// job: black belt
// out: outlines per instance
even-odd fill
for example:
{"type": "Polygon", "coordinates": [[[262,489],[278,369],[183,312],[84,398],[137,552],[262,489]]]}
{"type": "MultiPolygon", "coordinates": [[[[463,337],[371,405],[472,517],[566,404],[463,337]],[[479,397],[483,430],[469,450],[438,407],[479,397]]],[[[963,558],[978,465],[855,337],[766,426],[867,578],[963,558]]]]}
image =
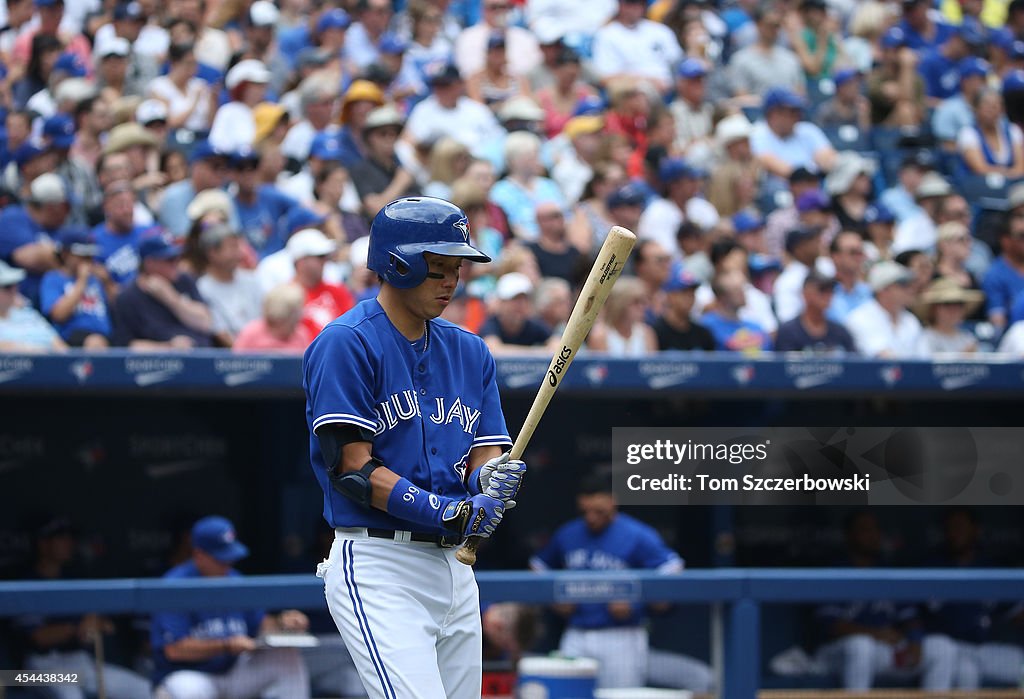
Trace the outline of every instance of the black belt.
{"type": "MultiPolygon", "coordinates": [[[[409,539],[410,541],[424,543],[432,543],[443,548],[447,548],[458,546],[463,540],[457,535],[445,535],[411,532],[409,539]]],[[[367,528],[367,534],[369,537],[395,540],[397,531],[393,530],[376,528],[367,528]]]]}

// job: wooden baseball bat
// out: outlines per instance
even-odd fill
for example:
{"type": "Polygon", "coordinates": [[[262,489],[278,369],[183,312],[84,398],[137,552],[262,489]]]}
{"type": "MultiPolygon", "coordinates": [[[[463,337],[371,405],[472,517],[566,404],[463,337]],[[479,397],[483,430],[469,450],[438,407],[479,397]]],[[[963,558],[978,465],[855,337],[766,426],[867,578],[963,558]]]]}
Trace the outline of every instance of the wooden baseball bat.
{"type": "MultiPolygon", "coordinates": [[[[540,420],[578,351],[583,344],[636,242],[636,235],[625,228],[613,226],[606,237],[569,318],[561,338],[561,350],[554,355],[529,412],[510,452],[510,459],[516,460],[521,458],[540,420]]],[[[475,565],[481,537],[469,537],[456,554],[457,560],[466,565],[475,565]]]]}

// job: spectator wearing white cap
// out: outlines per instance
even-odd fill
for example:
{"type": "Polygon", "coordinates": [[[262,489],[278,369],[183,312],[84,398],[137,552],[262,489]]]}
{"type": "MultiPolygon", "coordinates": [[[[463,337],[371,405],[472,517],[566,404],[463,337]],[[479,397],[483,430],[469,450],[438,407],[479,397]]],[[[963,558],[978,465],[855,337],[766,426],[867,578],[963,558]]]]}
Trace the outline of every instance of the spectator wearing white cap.
{"type": "Polygon", "coordinates": [[[200,233],[199,244],[203,252],[206,264],[205,271],[198,279],[196,284],[203,299],[210,309],[213,320],[213,332],[218,345],[231,348],[236,337],[247,324],[259,318],[261,313],[262,289],[254,271],[240,268],[244,253],[241,234],[226,224],[211,224],[200,233]]]}
{"type": "Polygon", "coordinates": [[[31,353],[66,350],[67,346],[54,329],[39,312],[19,301],[18,286],[27,277],[24,270],[10,266],[6,262],[0,261],[0,353],[31,353]]]}
{"type": "Polygon", "coordinates": [[[169,70],[167,74],[156,78],[148,85],[147,95],[165,103],[168,109],[168,126],[171,130],[184,129],[197,133],[208,131],[216,106],[216,92],[203,80],[197,77],[198,64],[192,44],[172,44],[168,51],[169,70]]]}
{"type": "Polygon", "coordinates": [[[644,15],[646,7],[644,0],[620,0],[616,18],[596,31],[593,44],[593,66],[604,85],[621,77],[650,85],[658,92],[664,94],[671,90],[673,82],[671,68],[685,56],[675,35],[666,25],[646,19],[644,15]]]}
{"type": "Polygon", "coordinates": [[[21,291],[35,306],[38,302],[39,286],[42,274],[58,266],[55,245],[55,241],[58,231],[65,223],[69,210],[66,186],[59,176],[47,172],[33,180],[29,187],[29,195],[25,206],[10,205],[0,213],[0,259],[25,271],[27,277],[21,286],[21,291]]]}
{"type": "Polygon", "coordinates": [[[128,60],[131,50],[131,46],[127,39],[113,36],[95,47],[94,54],[96,62],[96,82],[101,97],[110,103],[114,103],[119,99],[128,95],[128,60]]]}
{"type": "Polygon", "coordinates": [[[833,210],[841,228],[845,230],[854,230],[860,232],[864,230],[864,217],[870,202],[872,191],[872,178],[877,170],[875,162],[853,151],[845,151],[838,154],[834,169],[825,177],[824,188],[827,194],[832,198],[833,210]]]}
{"type": "Polygon", "coordinates": [[[280,94],[291,74],[291,67],[277,45],[275,38],[280,12],[275,4],[269,0],[257,0],[250,5],[247,15],[248,20],[244,33],[244,44],[240,52],[244,59],[254,59],[263,62],[271,73],[270,90],[275,94],[280,94]]]}
{"type": "Polygon", "coordinates": [[[134,96],[144,95],[148,83],[160,74],[160,67],[166,54],[169,43],[169,33],[156,22],[149,24],[149,14],[153,8],[151,4],[134,0],[120,0],[113,8],[113,22],[98,28],[94,42],[94,47],[101,47],[108,41],[115,38],[121,38],[127,41],[129,45],[126,86],[126,94],[134,96]]]}
{"type": "Polygon", "coordinates": [[[875,264],[868,273],[868,282],[872,289],[874,298],[862,304],[850,313],[846,321],[846,326],[852,336],[860,354],[870,358],[893,359],[905,359],[919,357],[919,345],[922,328],[920,322],[908,309],[914,300],[911,289],[912,273],[905,267],[892,261],[883,261],[875,264]]]}
{"type": "Polygon", "coordinates": [[[251,148],[254,144],[256,133],[256,124],[252,109],[265,98],[271,74],[262,61],[251,59],[244,59],[229,70],[225,78],[225,84],[232,100],[220,107],[214,117],[209,136],[210,143],[219,150],[230,153],[246,147],[251,148]]]}
{"type": "Polygon", "coordinates": [[[324,280],[325,267],[329,258],[334,255],[337,249],[336,243],[325,236],[321,231],[314,229],[305,229],[294,234],[287,243],[286,249],[293,262],[295,275],[294,280],[305,292],[306,296],[303,311],[302,323],[310,333],[314,337],[329,323],[350,309],[355,302],[350,291],[342,284],[334,284],[324,280]]]}
{"type": "Polygon", "coordinates": [[[480,22],[463,30],[456,39],[454,57],[456,66],[463,77],[467,77],[476,73],[483,69],[486,56],[488,39],[493,33],[504,33],[510,73],[515,76],[525,75],[541,63],[541,55],[537,39],[530,31],[517,26],[510,26],[508,15],[512,6],[511,0],[482,0],[482,16],[480,22]]]}
{"type": "Polygon", "coordinates": [[[551,331],[534,318],[533,300],[534,284],[527,275],[517,272],[509,272],[499,278],[496,286],[492,314],[481,328],[479,334],[485,341],[493,354],[535,354],[550,355],[550,350],[545,346],[551,337],[551,331]]]}

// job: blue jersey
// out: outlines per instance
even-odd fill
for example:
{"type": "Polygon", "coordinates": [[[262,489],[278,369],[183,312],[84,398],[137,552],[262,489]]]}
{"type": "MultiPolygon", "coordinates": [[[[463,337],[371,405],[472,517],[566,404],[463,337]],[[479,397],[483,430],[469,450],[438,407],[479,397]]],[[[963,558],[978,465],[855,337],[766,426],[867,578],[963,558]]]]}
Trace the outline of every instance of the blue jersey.
{"type": "MultiPolygon", "coordinates": [[[[653,569],[667,574],[683,570],[683,560],[667,546],[653,528],[625,514],[619,513],[608,527],[595,535],[580,517],[559,528],[546,547],[531,560],[531,567],[536,570],[556,569],[579,570],[604,570],[653,569]]],[[[619,626],[634,626],[642,622],[643,605],[636,605],[632,617],[618,621],[611,617],[605,604],[579,604],[570,620],[570,626],[591,629],[619,626]]]]}
{"type": "MultiPolygon", "coordinates": [[[[58,229],[47,229],[37,223],[23,206],[12,205],[0,212],[0,258],[9,264],[17,266],[13,259],[14,252],[23,246],[41,242],[53,242],[58,236],[58,229]]],[[[39,298],[39,290],[42,274],[25,270],[27,274],[19,287],[20,292],[30,300],[34,306],[38,306],[39,298]]]]}
{"type": "Polygon", "coordinates": [[[135,225],[128,233],[116,233],[111,231],[105,223],[101,223],[93,228],[92,233],[99,248],[98,259],[103,262],[113,280],[120,285],[125,285],[131,282],[136,276],[140,262],[138,251],[143,234],[151,228],[135,225]]]}
{"type": "MultiPolygon", "coordinates": [[[[77,332],[94,333],[109,337],[112,331],[106,296],[99,280],[94,276],[90,276],[80,299],[70,317],[62,323],[52,322],[62,337],[67,341],[77,332]]],[[[43,275],[40,296],[40,310],[49,317],[56,303],[75,286],[76,280],[63,270],[52,270],[43,275]]]]}
{"type": "Polygon", "coordinates": [[[310,455],[312,467],[324,494],[324,518],[333,527],[369,527],[410,530],[411,524],[376,509],[367,509],[336,492],[331,485],[316,434],[326,424],[351,424],[374,433],[372,454],[393,471],[419,487],[439,495],[462,498],[468,494],[463,481],[468,456],[473,447],[510,445],[495,379],[495,361],[481,338],[441,319],[430,320],[426,337],[412,344],[393,325],[376,299],[364,301],[325,327],[305,352],[303,363],[303,382],[307,399],[306,416],[310,435],[310,455]]]}
{"type": "MultiPolygon", "coordinates": [[[[164,648],[185,638],[214,639],[225,639],[238,635],[257,637],[265,613],[261,610],[204,610],[192,612],[165,612],[154,614],[151,627],[151,643],[154,654],[154,685],[159,684],[167,675],[180,670],[192,670],[204,673],[219,674],[227,672],[235,663],[237,656],[225,653],[202,662],[188,663],[171,662],[165,657],[164,648]]],[[[201,575],[193,562],[189,561],[170,570],[162,577],[169,579],[199,578],[201,575]]],[[[242,577],[240,573],[232,569],[227,577],[242,577]]]]}

